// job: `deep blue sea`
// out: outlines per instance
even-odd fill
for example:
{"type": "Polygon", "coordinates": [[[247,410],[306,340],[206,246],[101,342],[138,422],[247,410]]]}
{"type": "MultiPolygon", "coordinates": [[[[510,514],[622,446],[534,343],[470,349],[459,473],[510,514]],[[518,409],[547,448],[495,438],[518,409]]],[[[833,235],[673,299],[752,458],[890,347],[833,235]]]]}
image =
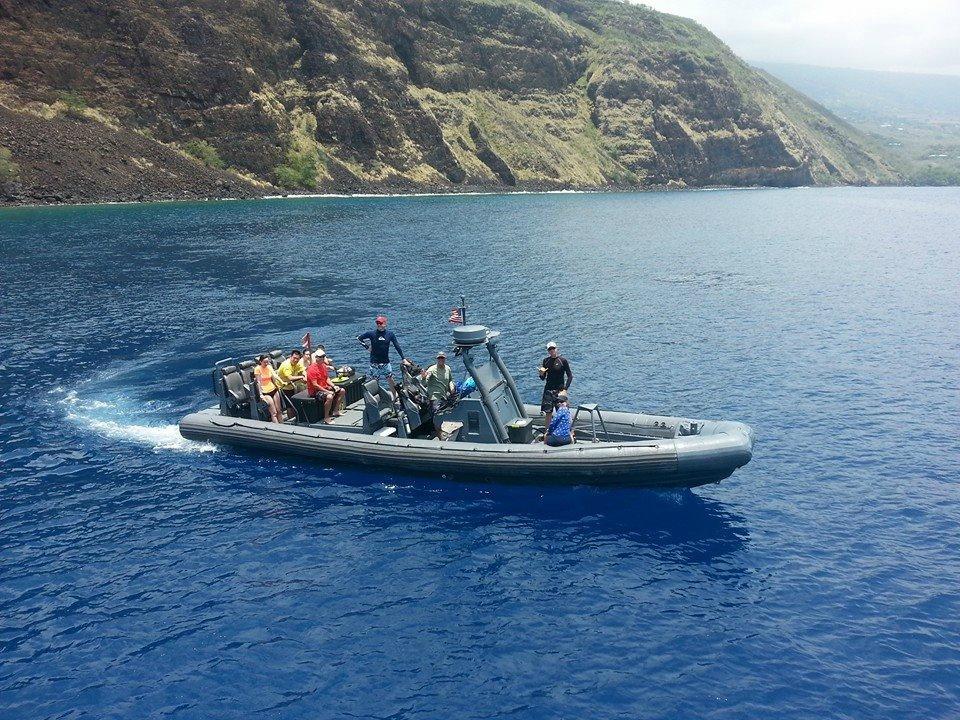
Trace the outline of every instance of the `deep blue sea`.
{"type": "Polygon", "coordinates": [[[0,719],[103,718],[671,718],[884,719],[960,717],[960,189],[848,188],[631,194],[315,199],[0,210],[0,719]],[[528,399],[539,396],[536,368],[548,340],[556,340],[576,372],[571,397],[608,407],[743,421],[759,434],[754,460],[721,484],[680,492],[487,484],[334,467],[183,441],[175,428],[181,414],[213,404],[208,371],[215,359],[293,345],[309,329],[339,362],[364,366],[356,336],[384,311],[407,353],[423,363],[448,342],[448,313],[462,292],[468,298],[470,318],[503,331],[502,352],[528,399]]]}

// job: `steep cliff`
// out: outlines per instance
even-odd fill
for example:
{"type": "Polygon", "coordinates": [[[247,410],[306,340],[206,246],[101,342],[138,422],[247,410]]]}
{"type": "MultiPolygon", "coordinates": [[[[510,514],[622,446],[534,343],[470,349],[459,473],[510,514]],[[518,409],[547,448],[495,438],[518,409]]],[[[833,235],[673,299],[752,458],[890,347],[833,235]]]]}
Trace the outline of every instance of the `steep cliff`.
{"type": "Polygon", "coordinates": [[[525,188],[895,183],[896,175],[857,132],[820,107],[739,60],[720,41],[694,22],[609,0],[232,0],[0,0],[0,145],[10,152],[0,179],[9,202],[258,194],[278,191],[456,190],[467,188],[525,188]]]}

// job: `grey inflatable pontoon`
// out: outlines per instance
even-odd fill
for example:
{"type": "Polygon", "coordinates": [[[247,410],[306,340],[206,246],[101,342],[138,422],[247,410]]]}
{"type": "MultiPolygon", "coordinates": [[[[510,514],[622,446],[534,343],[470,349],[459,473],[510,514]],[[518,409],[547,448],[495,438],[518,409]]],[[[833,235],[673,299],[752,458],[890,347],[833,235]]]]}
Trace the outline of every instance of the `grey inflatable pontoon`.
{"type": "Polygon", "coordinates": [[[722,480],[751,460],[754,437],[750,426],[736,422],[703,420],[602,410],[595,404],[580,404],[574,410],[575,444],[551,448],[536,440],[544,428],[539,406],[523,404],[514,381],[497,352],[499,334],[477,324],[454,329],[454,350],[476,386],[440,411],[443,432],[436,433],[434,418],[417,377],[404,369],[402,388],[396,398],[373,379],[363,383],[363,397],[349,404],[333,424],[322,424],[306,404],[296,402],[298,421],[281,424],[265,421],[256,383],[251,380],[251,362],[217,366],[213,375],[220,405],[185,416],[180,423],[180,432],[185,438],[317,458],[326,462],[347,463],[466,479],[564,484],[623,485],[645,487],[691,487],[722,480]]]}

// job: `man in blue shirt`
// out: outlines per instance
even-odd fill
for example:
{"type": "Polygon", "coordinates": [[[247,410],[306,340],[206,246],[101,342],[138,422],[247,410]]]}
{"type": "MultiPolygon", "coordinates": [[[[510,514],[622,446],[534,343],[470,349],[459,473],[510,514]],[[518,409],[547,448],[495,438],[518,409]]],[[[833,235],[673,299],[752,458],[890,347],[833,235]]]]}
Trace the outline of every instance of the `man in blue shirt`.
{"type": "Polygon", "coordinates": [[[393,332],[387,329],[387,318],[382,315],[376,318],[376,329],[362,334],[357,337],[358,341],[370,352],[370,365],[368,374],[370,378],[375,379],[380,383],[383,378],[387,378],[391,392],[395,394],[396,387],[389,355],[390,345],[393,344],[400,356],[404,364],[409,364],[393,332]]]}

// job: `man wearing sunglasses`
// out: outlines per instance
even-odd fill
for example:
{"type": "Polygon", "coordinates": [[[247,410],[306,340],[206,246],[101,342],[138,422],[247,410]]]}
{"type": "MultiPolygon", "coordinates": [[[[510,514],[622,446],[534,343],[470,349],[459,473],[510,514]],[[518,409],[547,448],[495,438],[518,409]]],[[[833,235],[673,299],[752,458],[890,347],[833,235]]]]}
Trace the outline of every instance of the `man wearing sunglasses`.
{"type": "Polygon", "coordinates": [[[395,382],[389,354],[391,344],[395,347],[404,364],[409,364],[393,332],[387,329],[387,318],[381,315],[376,318],[376,328],[357,337],[358,341],[370,352],[370,365],[368,375],[371,379],[376,379],[382,386],[382,381],[385,377],[389,384],[390,391],[395,394],[396,390],[395,382]]]}

